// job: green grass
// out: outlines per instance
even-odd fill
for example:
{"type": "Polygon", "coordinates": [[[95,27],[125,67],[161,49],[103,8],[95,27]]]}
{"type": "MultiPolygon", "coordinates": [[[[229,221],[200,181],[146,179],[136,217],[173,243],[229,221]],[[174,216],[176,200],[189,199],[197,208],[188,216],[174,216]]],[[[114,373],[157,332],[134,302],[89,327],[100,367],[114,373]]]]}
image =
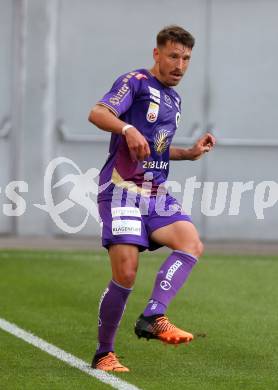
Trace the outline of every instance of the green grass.
{"type": "MultiPolygon", "coordinates": [[[[131,369],[131,373],[118,375],[142,389],[233,390],[267,390],[278,389],[278,309],[278,257],[205,256],[195,269],[188,282],[170,306],[167,314],[174,323],[194,333],[206,333],[207,337],[197,339],[188,346],[181,345],[177,348],[163,345],[156,341],[138,340],[133,333],[133,323],[144,307],[151,290],[154,277],[165,255],[157,254],[145,254],[141,256],[139,271],[134,291],[130,297],[117,338],[116,349],[122,360],[131,369]]],[[[1,251],[0,256],[0,317],[8,320],[82,359],[90,362],[96,343],[96,331],[98,299],[110,278],[110,267],[105,253],[16,251],[1,251]]],[[[65,364],[17,338],[0,330],[0,389],[105,389],[110,387],[65,364]]]]}

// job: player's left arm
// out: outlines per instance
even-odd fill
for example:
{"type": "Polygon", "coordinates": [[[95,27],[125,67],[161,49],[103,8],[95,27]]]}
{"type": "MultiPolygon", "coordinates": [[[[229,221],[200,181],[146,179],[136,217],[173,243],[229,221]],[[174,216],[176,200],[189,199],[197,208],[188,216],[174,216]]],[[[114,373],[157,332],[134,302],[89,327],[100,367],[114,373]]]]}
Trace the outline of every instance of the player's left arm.
{"type": "Polygon", "coordinates": [[[215,145],[216,141],[215,137],[211,134],[207,133],[202,136],[202,137],[198,139],[194,145],[190,148],[179,148],[172,146],[170,148],[170,160],[196,160],[200,158],[206,153],[211,151],[215,145]]]}

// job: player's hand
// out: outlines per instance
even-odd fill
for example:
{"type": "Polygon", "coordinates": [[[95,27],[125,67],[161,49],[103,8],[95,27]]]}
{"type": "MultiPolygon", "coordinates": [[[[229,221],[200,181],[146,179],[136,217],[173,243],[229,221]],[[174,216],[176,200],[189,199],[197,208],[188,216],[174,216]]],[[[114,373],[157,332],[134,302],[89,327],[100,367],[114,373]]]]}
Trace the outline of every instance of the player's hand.
{"type": "Polygon", "coordinates": [[[212,150],[212,149],[215,145],[216,141],[215,137],[211,134],[210,133],[206,133],[199,139],[191,149],[192,155],[192,156],[191,160],[195,160],[199,159],[202,155],[212,150]]]}
{"type": "Polygon", "coordinates": [[[127,129],[125,136],[128,147],[129,148],[132,160],[135,161],[137,160],[142,161],[150,156],[150,150],[149,145],[145,137],[134,127],[127,129]]]}

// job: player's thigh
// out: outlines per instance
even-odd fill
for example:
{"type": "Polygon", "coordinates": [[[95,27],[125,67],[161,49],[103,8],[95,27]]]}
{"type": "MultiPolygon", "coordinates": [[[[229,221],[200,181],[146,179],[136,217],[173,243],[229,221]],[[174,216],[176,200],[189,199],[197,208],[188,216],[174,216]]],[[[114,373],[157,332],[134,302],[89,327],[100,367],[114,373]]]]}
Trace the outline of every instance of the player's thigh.
{"type": "Polygon", "coordinates": [[[150,238],[161,245],[167,246],[173,250],[180,250],[191,254],[196,257],[198,257],[202,254],[203,250],[203,245],[200,240],[198,232],[195,226],[191,222],[187,221],[176,221],[176,222],[162,227],[152,232],[150,238]]]}
{"type": "Polygon", "coordinates": [[[125,287],[131,287],[134,283],[138,267],[139,255],[139,250],[136,245],[128,244],[115,244],[110,246],[108,251],[110,259],[111,265],[112,270],[113,280],[117,282],[125,287]]]}

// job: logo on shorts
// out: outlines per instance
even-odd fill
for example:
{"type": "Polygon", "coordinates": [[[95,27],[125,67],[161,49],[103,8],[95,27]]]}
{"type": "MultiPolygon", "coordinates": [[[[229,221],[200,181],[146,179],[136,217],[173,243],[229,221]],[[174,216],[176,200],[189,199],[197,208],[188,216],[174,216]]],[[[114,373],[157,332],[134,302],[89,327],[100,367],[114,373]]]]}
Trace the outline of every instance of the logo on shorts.
{"type": "Polygon", "coordinates": [[[165,291],[167,291],[171,288],[171,284],[166,280],[162,280],[160,283],[160,287],[165,291]]]}
{"type": "Polygon", "coordinates": [[[120,235],[125,234],[136,235],[140,236],[141,234],[141,221],[135,220],[113,220],[112,223],[112,234],[115,235],[120,235]]]}
{"type": "Polygon", "coordinates": [[[126,207],[112,207],[111,212],[112,218],[121,217],[141,217],[141,213],[139,208],[135,207],[130,207],[124,206],[126,207]]]}

